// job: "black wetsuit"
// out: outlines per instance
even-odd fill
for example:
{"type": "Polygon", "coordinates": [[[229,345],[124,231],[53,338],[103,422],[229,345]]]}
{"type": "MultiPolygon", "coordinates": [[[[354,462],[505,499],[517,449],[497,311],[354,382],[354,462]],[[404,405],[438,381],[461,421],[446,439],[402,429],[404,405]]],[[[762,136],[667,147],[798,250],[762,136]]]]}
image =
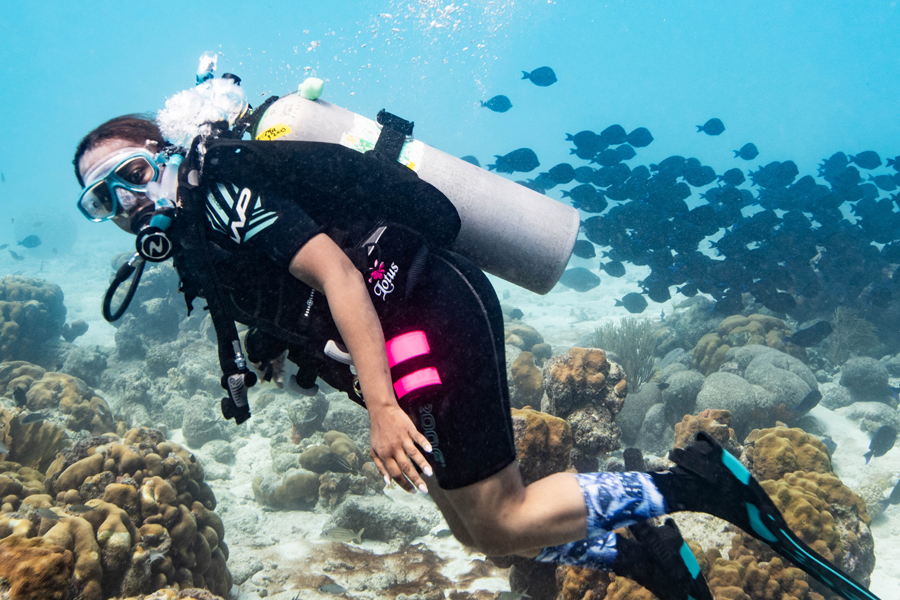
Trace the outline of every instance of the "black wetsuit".
{"type": "Polygon", "coordinates": [[[388,357],[399,404],[430,442],[434,451],[426,455],[442,488],[451,489],[473,484],[503,469],[515,459],[505,364],[503,320],[497,296],[484,274],[464,258],[445,249],[458,230],[458,216],[446,212],[447,201],[423,205],[435,207],[425,216],[410,209],[408,203],[441,194],[402,166],[387,164],[343,148],[333,149],[341,164],[319,165],[335,177],[334,194],[329,193],[328,177],[311,186],[294,165],[290,142],[231,142],[209,148],[200,186],[192,191],[192,201],[204,203],[206,235],[211,259],[234,320],[264,332],[278,352],[289,348],[292,361],[312,364],[324,381],[346,391],[346,381],[334,381],[328,374],[349,374],[348,368],[324,357],[322,352],[328,340],[341,341],[323,296],[290,275],[288,265],[298,250],[313,237],[323,232],[335,239],[361,271],[388,344],[388,357]],[[248,157],[247,147],[267,150],[266,155],[248,157]],[[240,144],[244,153],[239,161],[227,158],[240,144]],[[382,213],[403,221],[403,225],[377,219],[382,213]],[[362,183],[347,182],[354,170],[362,183]],[[271,161],[279,167],[274,175],[271,161]]]}

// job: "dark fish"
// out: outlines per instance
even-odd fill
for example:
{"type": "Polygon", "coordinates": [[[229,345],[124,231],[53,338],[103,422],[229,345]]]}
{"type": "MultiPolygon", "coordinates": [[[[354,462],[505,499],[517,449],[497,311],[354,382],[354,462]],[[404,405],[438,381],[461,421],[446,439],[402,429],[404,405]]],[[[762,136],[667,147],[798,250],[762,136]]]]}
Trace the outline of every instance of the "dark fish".
{"type": "Polygon", "coordinates": [[[692,282],[688,282],[680,288],[676,288],[677,292],[687,297],[695,297],[699,290],[696,285],[692,282]]]}
{"type": "Polygon", "coordinates": [[[608,148],[596,154],[591,160],[592,163],[596,163],[606,167],[610,167],[621,162],[621,158],[615,149],[608,148]]]}
{"type": "Polygon", "coordinates": [[[25,388],[20,386],[15,388],[13,392],[13,397],[15,401],[17,406],[24,407],[27,403],[26,391],[25,388]]]}
{"type": "Polygon", "coordinates": [[[836,442],[834,442],[830,437],[824,437],[821,441],[826,447],[830,456],[832,456],[837,446],[836,442]]]}
{"type": "Polygon", "coordinates": [[[802,347],[811,347],[819,344],[832,333],[833,329],[829,322],[822,320],[807,328],[797,331],[787,339],[787,342],[802,347]]]}
{"type": "Polygon", "coordinates": [[[576,240],[572,253],[577,257],[587,259],[594,258],[596,254],[594,245],[589,240],[576,240]]]}
{"type": "Polygon", "coordinates": [[[8,250],[8,251],[14,260],[19,261],[24,260],[24,257],[23,257],[19,255],[11,249],[8,250]]]}
{"type": "Polygon", "coordinates": [[[878,457],[882,456],[892,449],[897,437],[897,430],[890,425],[884,425],[877,430],[870,443],[869,450],[864,456],[867,464],[872,457],[878,457]]]}
{"type": "Polygon", "coordinates": [[[623,263],[619,261],[611,261],[601,265],[601,267],[608,275],[612,277],[617,278],[624,276],[626,271],[625,267],[623,263]]]}
{"type": "Polygon", "coordinates": [[[632,146],[628,144],[622,144],[618,146],[614,150],[620,161],[626,161],[630,160],[636,156],[636,152],[632,146]]]}
{"type": "Polygon", "coordinates": [[[703,187],[715,181],[717,177],[715,171],[710,166],[701,166],[697,167],[687,168],[683,171],[682,176],[687,183],[693,187],[703,187]]]}
{"type": "Polygon", "coordinates": [[[577,148],[586,148],[591,150],[595,150],[601,144],[599,136],[591,130],[585,130],[574,134],[566,134],[566,141],[572,141],[577,148]]]}
{"type": "Polygon", "coordinates": [[[480,163],[476,157],[471,155],[468,155],[461,157],[461,161],[462,160],[478,167],[481,167],[480,163]]]}
{"type": "Polygon", "coordinates": [[[642,452],[639,448],[633,447],[629,447],[624,450],[623,454],[625,470],[632,472],[645,470],[645,466],[642,452]]]}
{"type": "Polygon", "coordinates": [[[5,249],[9,247],[9,244],[4,244],[0,245],[0,250],[5,249]]]}
{"type": "Polygon", "coordinates": [[[900,504],[900,482],[898,482],[893,489],[890,495],[887,500],[887,504],[893,505],[900,504]]]}
{"type": "Polygon", "coordinates": [[[340,595],[345,594],[348,590],[337,584],[332,583],[321,586],[318,591],[324,593],[336,595],[340,595]]]}
{"type": "Polygon", "coordinates": [[[19,421],[20,425],[27,425],[40,422],[45,420],[46,416],[40,413],[31,413],[26,416],[19,421]]]}
{"type": "Polygon", "coordinates": [[[717,118],[711,118],[703,125],[697,125],[698,132],[703,132],[711,136],[717,136],[726,130],[722,121],[717,118]]]}
{"type": "Polygon", "coordinates": [[[639,293],[633,292],[625,295],[622,299],[616,300],[615,306],[623,306],[629,313],[638,314],[644,311],[648,305],[647,300],[639,293]]]}
{"type": "Polygon", "coordinates": [[[727,185],[733,186],[737,186],[745,182],[745,177],[742,171],[736,167],[728,170],[722,175],[718,177],[719,180],[727,185]]]}
{"type": "Polygon", "coordinates": [[[626,138],[628,143],[635,148],[642,148],[648,146],[654,139],[651,133],[647,128],[639,127],[628,134],[626,138]]]}
{"type": "Polygon", "coordinates": [[[511,101],[504,95],[498,95],[485,102],[481,101],[481,106],[495,112],[503,113],[509,110],[512,106],[511,101]]]}
{"type": "Polygon", "coordinates": [[[74,504],[68,508],[69,511],[78,514],[84,514],[93,510],[93,507],[88,506],[84,504],[74,504]]]}
{"type": "Polygon", "coordinates": [[[890,175],[881,175],[874,177],[870,175],[869,180],[873,182],[880,189],[887,192],[891,192],[897,189],[898,184],[894,177],[890,175]]]}
{"type": "Polygon", "coordinates": [[[605,199],[602,192],[598,191],[592,184],[583,184],[567,191],[563,191],[563,197],[571,197],[573,200],[572,205],[576,208],[592,213],[599,213],[606,209],[608,203],[605,199]]]}
{"type": "Polygon", "coordinates": [[[814,389],[806,395],[802,401],[792,409],[799,414],[805,414],[814,408],[819,403],[822,398],[822,394],[818,389],[814,389]]]}
{"type": "Polygon", "coordinates": [[[569,163],[560,163],[549,170],[548,174],[551,179],[558,184],[564,185],[572,181],[575,177],[575,170],[569,163]]]}
{"type": "Polygon", "coordinates": [[[579,183],[588,183],[593,179],[594,169],[588,166],[584,166],[574,169],[574,179],[579,183]]]}
{"type": "Polygon", "coordinates": [[[537,168],[540,164],[534,151],[528,148],[520,148],[509,153],[503,156],[495,155],[496,160],[495,164],[488,165],[488,170],[496,170],[500,173],[529,172],[537,168]]]}
{"type": "Polygon", "coordinates": [[[445,529],[438,530],[433,536],[439,539],[445,539],[450,537],[453,535],[451,530],[445,528],[445,529]]]}
{"type": "Polygon", "coordinates": [[[752,160],[758,156],[759,152],[755,144],[751,143],[747,143],[738,150],[733,151],[735,155],[734,158],[741,158],[745,160],[752,160]]]}
{"type": "Polygon", "coordinates": [[[607,144],[610,145],[616,145],[625,143],[627,140],[627,134],[624,128],[621,125],[615,124],[606,128],[599,134],[599,138],[607,144]]]}
{"type": "MultiPolygon", "coordinates": [[[[659,383],[658,385],[657,383],[657,388],[659,391],[663,391],[669,387],[669,383],[659,383]]],[[[662,311],[661,314],[661,318],[664,318],[664,311],[662,311]]]]}
{"type": "Polygon", "coordinates": [[[796,307],[796,301],[789,293],[780,291],[759,299],[760,303],[774,312],[781,313],[786,313],[796,307]]]}
{"type": "Polygon", "coordinates": [[[849,161],[864,169],[869,170],[879,167],[882,163],[881,159],[877,153],[873,151],[865,151],[853,156],[849,156],[849,161]]]}
{"type": "Polygon", "coordinates": [[[533,70],[532,72],[522,71],[523,74],[522,79],[529,79],[536,85],[542,87],[547,87],[558,81],[553,69],[547,66],[546,66],[533,70]]]}
{"type": "Polygon", "coordinates": [[[49,520],[59,520],[61,516],[56,513],[48,508],[39,508],[35,510],[36,514],[42,518],[49,520]]]}
{"type": "Polygon", "coordinates": [[[26,248],[34,248],[40,245],[41,241],[39,237],[35,235],[29,235],[17,244],[26,248]]]}
{"type": "Polygon", "coordinates": [[[900,172],[900,156],[892,158],[888,158],[886,165],[888,167],[893,167],[896,171],[900,172]]]}
{"type": "Polygon", "coordinates": [[[586,268],[580,267],[575,267],[565,271],[560,278],[559,283],[578,292],[586,292],[599,286],[601,281],[599,277],[586,268]]]}

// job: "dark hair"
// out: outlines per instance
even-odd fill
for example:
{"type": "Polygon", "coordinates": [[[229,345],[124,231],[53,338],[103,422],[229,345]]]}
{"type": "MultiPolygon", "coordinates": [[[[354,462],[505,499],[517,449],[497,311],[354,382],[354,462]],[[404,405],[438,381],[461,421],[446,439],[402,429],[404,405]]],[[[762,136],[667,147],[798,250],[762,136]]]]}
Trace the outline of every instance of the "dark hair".
{"type": "Polygon", "coordinates": [[[159,128],[151,116],[139,114],[129,114],[114,118],[97,127],[81,140],[77,148],[73,162],[76,176],[80,185],[84,185],[79,168],[79,161],[88,150],[107,140],[114,139],[121,139],[133,142],[138,146],[143,146],[149,141],[156,142],[161,149],[166,144],[159,128]]]}

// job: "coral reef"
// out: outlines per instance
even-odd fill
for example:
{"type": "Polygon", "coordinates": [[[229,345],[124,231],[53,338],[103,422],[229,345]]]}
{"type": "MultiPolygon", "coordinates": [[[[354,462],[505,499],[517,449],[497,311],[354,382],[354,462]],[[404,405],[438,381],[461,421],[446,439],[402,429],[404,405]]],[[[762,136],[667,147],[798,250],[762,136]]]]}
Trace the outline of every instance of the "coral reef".
{"type": "Polygon", "coordinates": [[[167,588],[208,587],[214,594],[228,595],[232,582],[225,564],[228,554],[222,522],[213,511],[217,502],[211,490],[203,480],[203,470],[192,454],[177,444],[166,441],[159,431],[133,428],[123,438],[113,435],[88,437],[58,455],[43,477],[38,471],[10,462],[0,463],[0,491],[3,495],[0,525],[0,572],[16,598],[82,598],[92,600],[115,596],[136,596],[167,588]]]}
{"type": "Polygon", "coordinates": [[[515,322],[508,322],[504,324],[505,334],[505,344],[512,345],[523,351],[531,351],[535,345],[544,344],[544,338],[531,326],[516,320],[515,322]]]}
{"type": "Polygon", "coordinates": [[[14,361],[0,364],[0,388],[6,396],[15,396],[24,392],[24,407],[31,411],[43,411],[47,409],[56,409],[66,417],[66,427],[73,431],[86,431],[95,435],[116,430],[116,425],[113,419],[112,411],[106,401],[97,395],[84,381],[66,374],[47,371],[40,367],[21,361],[14,361]]]}
{"type": "Polygon", "coordinates": [[[674,443],[673,448],[684,448],[692,444],[698,432],[702,431],[708,433],[721,445],[735,456],[740,456],[741,447],[737,440],[734,430],[729,427],[731,420],[731,414],[725,410],[715,410],[707,409],[696,415],[685,415],[680,423],[676,424],[674,428],[674,443]]]}
{"type": "Polygon", "coordinates": [[[22,425],[20,415],[11,410],[0,408],[0,440],[8,451],[4,459],[43,473],[55,459],[58,452],[67,447],[71,443],[64,429],[55,423],[45,420],[30,424],[22,425]]]}
{"type": "Polygon", "coordinates": [[[542,411],[567,420],[572,428],[573,440],[573,463],[576,469],[586,471],[597,471],[597,456],[619,448],[621,434],[614,420],[616,415],[623,407],[628,388],[622,369],[618,364],[608,361],[604,352],[598,349],[572,348],[567,354],[551,358],[543,367],[543,386],[546,393],[541,406],[542,411]]]}
{"type": "Polygon", "coordinates": [[[564,420],[551,415],[530,409],[512,409],[513,429],[520,471],[524,482],[527,485],[551,474],[567,470],[570,466],[570,455],[572,448],[572,433],[569,424],[564,420]]]}
{"type": "Polygon", "coordinates": [[[511,367],[510,390],[510,401],[512,406],[516,408],[522,408],[526,406],[539,405],[543,396],[542,373],[536,364],[536,358],[531,352],[523,351],[513,362],[511,367]]]}
{"type": "Polygon", "coordinates": [[[656,349],[657,338],[654,326],[649,319],[626,318],[619,321],[607,324],[596,329],[590,340],[590,346],[603,349],[614,354],[620,362],[626,377],[634,390],[638,390],[643,383],[650,380],[654,370],[654,353],[656,349]]]}
{"type": "Polygon", "coordinates": [[[42,344],[58,339],[63,331],[66,315],[63,292],[59,286],[40,279],[21,276],[5,276],[0,279],[0,362],[14,358],[21,359],[34,359],[42,344]]]}
{"type": "Polygon", "coordinates": [[[763,345],[789,354],[803,361],[807,360],[805,349],[784,341],[793,333],[780,319],[760,314],[752,314],[747,317],[740,315],[733,315],[721,321],[716,332],[704,335],[695,346],[692,353],[694,368],[707,376],[717,371],[725,362],[728,351],[733,348],[751,345],[763,345]]]}
{"type": "Polygon", "coordinates": [[[732,414],[732,424],[740,440],[753,429],[772,426],[778,421],[795,422],[806,413],[798,409],[806,396],[818,387],[815,375],[802,361],[785,353],[763,345],[749,345],[730,349],[720,370],[708,376],[697,396],[692,412],[708,409],[726,409],[732,414]]]}
{"type": "Polygon", "coordinates": [[[853,354],[865,352],[879,345],[875,325],[860,316],[858,312],[853,308],[845,306],[840,306],[835,309],[831,322],[833,330],[825,342],[829,357],[833,366],[838,367],[848,360],[853,354]]]}
{"type": "Polygon", "coordinates": [[[821,554],[864,583],[868,583],[875,562],[873,538],[868,526],[871,521],[863,500],[841,482],[833,472],[828,451],[820,441],[799,429],[780,426],[752,432],[748,437],[741,460],[745,463],[775,503],[794,532],[821,554]]]}
{"type": "Polygon", "coordinates": [[[847,360],[840,368],[840,385],[846,388],[849,392],[853,402],[882,402],[894,408],[897,408],[897,400],[892,397],[889,386],[889,374],[885,364],[870,357],[857,357],[847,360]]]}

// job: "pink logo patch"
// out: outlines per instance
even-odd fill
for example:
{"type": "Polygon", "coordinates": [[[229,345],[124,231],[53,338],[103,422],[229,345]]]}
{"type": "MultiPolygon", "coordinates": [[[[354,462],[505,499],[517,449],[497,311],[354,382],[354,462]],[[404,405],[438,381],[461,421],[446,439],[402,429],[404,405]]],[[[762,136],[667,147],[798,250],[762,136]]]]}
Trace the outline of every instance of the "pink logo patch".
{"type": "Polygon", "coordinates": [[[385,270],[385,263],[376,260],[373,268],[371,269],[369,277],[368,282],[372,282],[375,280],[380,280],[384,278],[385,270]]]}

